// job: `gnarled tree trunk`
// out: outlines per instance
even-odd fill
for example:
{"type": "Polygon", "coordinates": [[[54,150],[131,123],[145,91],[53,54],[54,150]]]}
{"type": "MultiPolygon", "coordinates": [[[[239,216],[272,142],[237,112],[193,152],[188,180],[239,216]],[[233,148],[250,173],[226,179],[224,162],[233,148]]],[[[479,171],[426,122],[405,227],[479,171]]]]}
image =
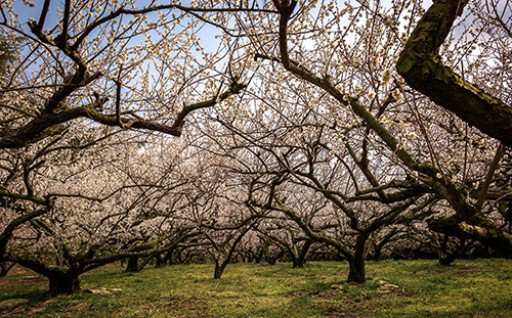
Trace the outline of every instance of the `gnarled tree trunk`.
{"type": "Polygon", "coordinates": [[[365,270],[365,264],[364,259],[354,257],[353,259],[349,259],[349,272],[347,280],[347,282],[361,283],[360,284],[364,283],[366,279],[365,270]]]}
{"type": "Polygon", "coordinates": [[[49,280],[49,295],[54,296],[65,294],[72,294],[80,292],[80,285],[79,274],[75,273],[71,271],[65,272],[57,272],[57,271],[48,275],[47,277],[49,280]]]}
{"type": "Polygon", "coordinates": [[[347,280],[349,282],[360,283],[364,283],[366,279],[365,266],[366,247],[366,243],[368,239],[368,235],[360,233],[357,238],[356,242],[355,251],[353,256],[348,258],[349,266],[349,272],[347,280]]]}

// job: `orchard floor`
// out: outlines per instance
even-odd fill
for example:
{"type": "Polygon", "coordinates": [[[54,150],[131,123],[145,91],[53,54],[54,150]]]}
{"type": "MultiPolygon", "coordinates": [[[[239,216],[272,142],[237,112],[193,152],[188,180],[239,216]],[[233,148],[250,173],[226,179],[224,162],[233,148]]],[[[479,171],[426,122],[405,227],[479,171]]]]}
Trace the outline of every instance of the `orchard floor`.
{"type": "Polygon", "coordinates": [[[360,317],[494,317],[512,317],[512,261],[501,259],[489,259],[475,261],[457,260],[452,266],[442,267],[432,260],[367,262],[368,282],[362,285],[344,283],[348,267],[346,263],[324,262],[310,262],[302,269],[292,269],[289,263],[279,263],[275,265],[235,264],[228,266],[222,280],[212,280],[213,265],[179,265],[160,269],[146,268],[141,273],[125,274],[121,268],[112,266],[95,270],[82,276],[82,289],[90,291],[75,295],[51,298],[44,295],[47,283],[44,278],[26,271],[15,269],[6,277],[0,279],[0,317],[99,317],[103,318],[196,317],[360,317]]]}

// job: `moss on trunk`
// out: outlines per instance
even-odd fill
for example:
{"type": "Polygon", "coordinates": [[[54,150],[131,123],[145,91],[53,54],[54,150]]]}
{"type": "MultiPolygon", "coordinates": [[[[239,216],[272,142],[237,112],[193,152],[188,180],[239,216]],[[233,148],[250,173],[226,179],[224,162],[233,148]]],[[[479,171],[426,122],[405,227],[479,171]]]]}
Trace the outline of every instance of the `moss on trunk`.
{"type": "Polygon", "coordinates": [[[453,112],[463,120],[479,129],[486,134],[499,140],[508,146],[512,146],[512,107],[472,84],[466,81],[449,67],[442,64],[438,51],[445,40],[455,20],[465,5],[465,1],[457,0],[439,0],[434,2],[419,22],[406,44],[405,48],[401,53],[396,66],[398,72],[410,86],[427,96],[433,101],[444,108],[453,112]]]}

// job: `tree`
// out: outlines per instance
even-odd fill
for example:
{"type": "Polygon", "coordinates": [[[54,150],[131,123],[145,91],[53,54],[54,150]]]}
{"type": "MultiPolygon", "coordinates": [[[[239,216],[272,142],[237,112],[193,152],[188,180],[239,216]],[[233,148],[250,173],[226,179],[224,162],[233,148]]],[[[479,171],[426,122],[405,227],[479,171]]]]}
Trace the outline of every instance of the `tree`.
{"type": "MultiPolygon", "coordinates": [[[[53,295],[74,293],[80,290],[80,275],[87,271],[121,259],[146,257],[167,251],[195,234],[194,227],[180,216],[180,210],[188,208],[188,202],[183,200],[185,191],[184,186],[190,182],[180,171],[182,160],[179,145],[182,141],[176,140],[173,147],[167,148],[160,144],[153,145],[150,138],[146,141],[142,152],[140,142],[135,142],[130,134],[116,134],[115,138],[96,140],[92,138],[92,145],[84,149],[77,149],[68,143],[76,142],[74,134],[70,140],[62,138],[37,153],[36,160],[26,160],[29,171],[20,176],[26,187],[30,188],[34,196],[46,196],[54,198],[52,209],[28,222],[21,223],[10,233],[2,259],[14,262],[33,270],[49,279],[49,293],[53,295]],[[151,165],[156,159],[160,165],[151,165]]],[[[2,219],[8,222],[14,208],[3,208],[2,219]]],[[[23,205],[17,203],[22,214],[27,215],[23,205]]]]}
{"type": "MultiPolygon", "coordinates": [[[[303,268],[305,263],[308,252],[313,242],[313,240],[303,234],[303,231],[292,221],[285,217],[280,217],[280,215],[266,215],[264,219],[259,222],[255,230],[262,234],[267,241],[279,246],[281,250],[285,251],[288,259],[291,260],[293,268],[303,268]]],[[[312,212],[309,216],[315,216],[312,212]]],[[[313,204],[313,205],[317,210],[317,207],[313,204]]]]}
{"type": "Polygon", "coordinates": [[[129,129],[156,131],[175,136],[181,135],[185,117],[195,110],[213,106],[244,89],[245,85],[233,77],[224,80],[226,67],[222,70],[225,59],[231,49],[221,40],[217,49],[205,48],[195,33],[206,25],[215,25],[209,15],[219,12],[236,11],[231,6],[219,9],[208,6],[188,7],[177,4],[159,4],[155,1],[144,7],[138,7],[128,2],[104,3],[100,1],[88,1],[79,6],[68,0],[61,4],[46,0],[35,8],[39,10],[38,19],[28,18],[28,31],[23,25],[24,21],[17,20],[17,12],[25,10],[31,14],[36,10],[23,6],[34,6],[30,2],[3,5],[0,12],[0,37],[8,42],[17,36],[24,36],[24,46],[20,51],[17,59],[4,75],[9,80],[2,84],[3,102],[0,109],[3,118],[0,148],[18,148],[61,133],[69,122],[81,118],[103,125],[129,129]],[[60,11],[64,14],[57,20],[49,19],[51,13],[60,11]],[[189,43],[177,48],[176,43],[189,43]]]}
{"type": "MultiPolygon", "coordinates": [[[[467,185],[463,185],[454,177],[449,167],[440,164],[440,155],[436,153],[432,136],[411,101],[415,101],[417,97],[409,95],[407,90],[397,81],[394,87],[389,80],[391,70],[386,67],[395,62],[388,57],[398,56],[402,41],[396,26],[403,28],[398,18],[406,15],[404,8],[410,7],[413,15],[407,15],[408,24],[404,28],[412,27],[415,18],[422,14],[422,8],[414,3],[393,6],[388,14],[379,3],[375,3],[373,8],[363,2],[357,9],[347,3],[345,10],[339,10],[334,2],[325,5],[315,16],[322,17],[313,21],[326,27],[315,29],[308,28],[315,22],[300,22],[309,21],[305,16],[315,5],[299,7],[297,1],[276,1],[272,3],[279,13],[279,18],[276,29],[277,36],[265,42],[266,46],[261,46],[262,40],[256,35],[251,41],[256,59],[280,64],[288,73],[318,89],[318,94],[324,94],[324,103],[334,103],[356,115],[358,121],[374,134],[391,153],[391,159],[399,161],[399,165],[415,180],[427,186],[443,200],[448,202],[456,213],[452,215],[440,215],[429,222],[431,228],[448,234],[480,240],[509,251],[512,242],[510,233],[493,225],[482,213],[481,208],[465,195],[467,185]],[[415,153],[407,140],[400,140],[397,133],[387,121],[393,118],[382,117],[393,104],[409,106],[425,147],[423,152],[415,153]],[[337,8],[337,14],[349,14],[349,25],[345,27],[337,22],[342,17],[336,16],[328,20],[330,7],[337,8]],[[313,55],[304,43],[305,39],[318,43],[323,40],[327,43],[338,43],[331,45],[316,45],[313,55]],[[345,36],[351,32],[355,34],[355,38],[346,43],[346,38],[332,42],[331,34],[341,34],[345,36]],[[391,41],[386,47],[379,45],[375,39],[391,41]],[[356,61],[362,57],[367,58],[367,65],[356,61]],[[331,57],[322,62],[319,57],[323,55],[331,57]],[[300,62],[292,59],[292,55],[300,57],[300,62]],[[318,53],[319,48],[324,48],[328,52],[318,53]],[[403,98],[403,102],[397,101],[403,98]]],[[[491,180],[496,167],[488,166],[488,181],[491,180]]],[[[443,24],[443,32],[448,32],[443,24]]],[[[448,1],[439,1],[445,5],[448,1]]]]}
{"type": "Polygon", "coordinates": [[[16,50],[1,76],[0,114],[0,182],[0,261],[15,260],[48,276],[53,293],[78,291],[79,276],[84,271],[119,258],[131,258],[134,269],[140,269],[139,258],[149,259],[165,253],[188,260],[206,261],[206,251],[216,264],[214,276],[219,279],[228,263],[236,258],[238,244],[247,240],[246,235],[261,237],[261,252],[269,246],[286,251],[296,266],[301,266],[310,244],[317,243],[349,260],[349,281],[365,281],[364,259],[373,251],[375,259],[391,239],[407,247],[392,254],[439,253],[445,264],[475,239],[508,254],[512,248],[510,154],[510,52],[509,3],[436,0],[426,12],[419,1],[393,1],[392,5],[379,1],[312,1],[276,0],[233,3],[197,1],[190,6],[155,1],[144,8],[124,1],[111,3],[89,0],[79,8],[64,0],[59,21],[52,21],[48,14],[60,8],[54,1],[46,0],[36,7],[38,14],[26,29],[15,17],[19,6],[6,5],[0,8],[0,39],[16,50]],[[215,47],[201,40],[202,27],[214,33],[215,47]],[[168,136],[180,136],[184,130],[187,136],[179,141],[168,136]],[[421,240],[431,242],[435,248],[426,248],[421,240]],[[20,35],[24,39],[13,47],[20,35]]]}
{"type": "Polygon", "coordinates": [[[259,221],[259,215],[245,205],[243,200],[244,196],[238,185],[233,183],[230,177],[217,161],[219,157],[199,147],[195,155],[199,161],[196,166],[202,168],[200,177],[194,185],[195,191],[198,195],[194,198],[195,204],[190,214],[194,219],[203,239],[202,249],[209,254],[215,265],[213,279],[220,279],[229,263],[233,260],[237,247],[243,239],[259,221]]]}
{"type": "MultiPolygon", "coordinates": [[[[368,162],[369,157],[384,151],[379,144],[370,144],[363,137],[370,132],[363,126],[337,127],[337,117],[322,116],[322,109],[312,108],[310,98],[315,93],[300,82],[282,82],[276,78],[276,82],[262,84],[262,91],[272,92],[273,100],[282,107],[277,107],[269,102],[253,111],[239,112],[232,118],[218,115],[218,119],[232,134],[222,133],[223,139],[218,136],[209,136],[225,147],[229,163],[225,165],[234,174],[239,174],[240,183],[246,186],[250,195],[249,204],[264,211],[271,210],[279,213],[264,214],[267,222],[276,224],[280,213],[296,223],[308,239],[333,246],[348,260],[351,268],[348,279],[352,281],[361,282],[365,281],[364,263],[371,237],[385,226],[423,217],[420,211],[436,201],[430,194],[429,188],[415,182],[395,162],[384,159],[377,163],[368,162]],[[359,148],[363,149],[361,156],[355,151],[359,148]]],[[[281,241],[281,245],[288,246],[285,241],[273,235],[275,241],[281,241]]]]}
{"type": "Polygon", "coordinates": [[[265,209],[281,212],[298,225],[311,240],[327,244],[337,249],[340,254],[348,261],[350,269],[347,280],[351,282],[362,283],[366,280],[365,269],[365,262],[371,237],[379,230],[390,224],[398,223],[402,220],[408,220],[413,214],[416,218],[417,211],[421,211],[424,207],[430,204],[430,200],[422,200],[420,196],[411,198],[395,204],[389,204],[388,208],[371,203],[365,203],[348,200],[340,192],[330,188],[331,184],[321,188],[313,184],[302,183],[303,190],[296,186],[289,189],[283,186],[283,180],[278,180],[268,188],[268,197],[262,201],[251,200],[252,205],[265,209]],[[326,204],[316,205],[317,199],[307,190],[309,187],[325,198],[326,201],[332,204],[333,208],[328,208],[326,204]],[[315,211],[309,215],[297,211],[304,210],[305,202],[315,211]],[[416,207],[412,203],[415,198],[418,202],[416,207]]]}
{"type": "Polygon", "coordinates": [[[46,0],[35,5],[31,2],[3,3],[0,12],[1,66],[0,95],[0,148],[7,164],[2,166],[3,177],[0,198],[11,212],[23,202],[25,206],[16,212],[17,217],[5,224],[0,235],[0,259],[3,255],[7,242],[17,228],[53,210],[55,197],[51,195],[37,196],[31,189],[30,182],[25,182],[25,189],[9,187],[22,168],[28,177],[40,162],[37,147],[45,156],[49,147],[65,136],[73,135],[70,147],[77,150],[85,148],[89,142],[80,130],[88,126],[104,137],[121,130],[141,130],[177,136],[181,135],[186,117],[198,109],[212,107],[243,90],[246,86],[228,74],[230,47],[221,37],[223,30],[219,31],[218,46],[204,44],[197,35],[197,31],[208,25],[215,27],[214,18],[218,13],[242,11],[229,6],[218,9],[208,6],[187,7],[177,4],[159,4],[154,2],[144,7],[138,7],[127,1],[108,3],[100,1],[86,1],[79,6],[71,0],[62,3],[46,0]],[[24,162],[17,157],[22,150],[36,155],[24,162]],[[176,43],[189,43],[180,48],[176,43]]]}

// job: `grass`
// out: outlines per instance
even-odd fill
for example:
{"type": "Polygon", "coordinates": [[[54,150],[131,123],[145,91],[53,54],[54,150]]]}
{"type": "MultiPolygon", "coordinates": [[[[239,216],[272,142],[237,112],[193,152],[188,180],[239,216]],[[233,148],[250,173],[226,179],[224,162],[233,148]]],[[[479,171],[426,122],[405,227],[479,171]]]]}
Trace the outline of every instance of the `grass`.
{"type": "Polygon", "coordinates": [[[149,268],[137,274],[123,273],[122,268],[112,267],[99,269],[82,276],[82,289],[121,289],[108,294],[82,294],[52,298],[44,296],[47,280],[31,273],[19,272],[0,279],[0,303],[14,299],[23,299],[25,303],[0,309],[0,317],[107,317],[111,318],[140,317],[292,317],[455,317],[512,317],[512,261],[500,259],[470,261],[458,260],[450,267],[442,267],[432,260],[369,262],[367,267],[368,281],[363,285],[344,283],[347,273],[347,263],[321,262],[308,263],[304,269],[292,269],[290,264],[280,263],[275,265],[235,264],[228,266],[222,280],[212,280],[213,265],[181,265],[160,269],[149,268]],[[392,284],[387,290],[383,281],[392,284]]]}

